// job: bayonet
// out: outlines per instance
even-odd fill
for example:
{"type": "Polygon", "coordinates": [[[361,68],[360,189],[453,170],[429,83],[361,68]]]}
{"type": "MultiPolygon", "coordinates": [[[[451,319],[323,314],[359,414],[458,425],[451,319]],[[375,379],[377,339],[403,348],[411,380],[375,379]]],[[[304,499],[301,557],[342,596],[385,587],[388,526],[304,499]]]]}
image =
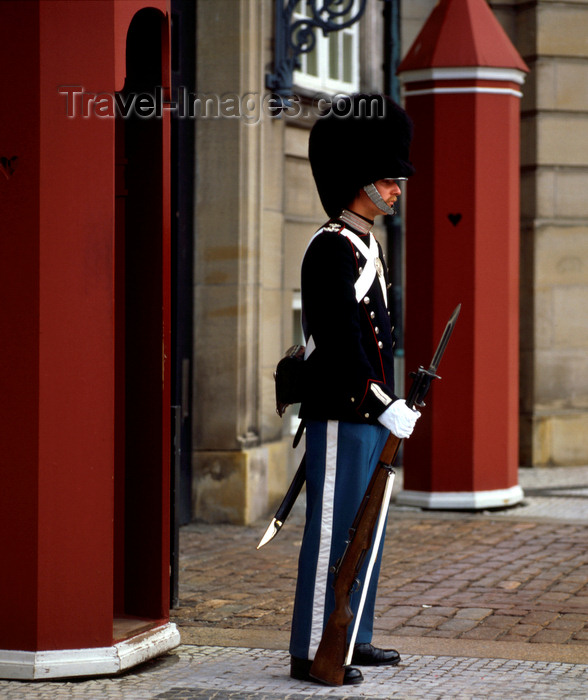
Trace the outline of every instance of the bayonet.
{"type": "Polygon", "coordinates": [[[409,408],[413,408],[415,405],[420,407],[424,406],[424,398],[428,391],[432,380],[440,377],[437,374],[437,370],[454,328],[461,309],[461,304],[458,304],[447,323],[437,348],[428,369],[424,369],[421,365],[416,373],[410,373],[410,377],[413,378],[413,383],[406,398],[406,403],[409,408]]]}

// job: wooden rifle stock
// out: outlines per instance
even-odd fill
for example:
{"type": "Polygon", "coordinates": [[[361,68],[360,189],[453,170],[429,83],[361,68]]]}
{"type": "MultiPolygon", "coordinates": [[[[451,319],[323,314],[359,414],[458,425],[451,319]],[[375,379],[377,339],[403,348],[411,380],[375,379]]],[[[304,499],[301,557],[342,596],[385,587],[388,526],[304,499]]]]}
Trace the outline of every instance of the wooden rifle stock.
{"type": "Polygon", "coordinates": [[[310,675],[317,680],[328,685],[339,686],[343,684],[347,646],[347,632],[353,616],[350,604],[350,597],[363,564],[372,543],[373,534],[377,524],[387,483],[392,471],[391,465],[397,453],[401,439],[390,433],[381,454],[380,458],[349,532],[349,538],[343,555],[336,566],[334,587],[335,607],[329,618],[311,668],[310,675]]]}

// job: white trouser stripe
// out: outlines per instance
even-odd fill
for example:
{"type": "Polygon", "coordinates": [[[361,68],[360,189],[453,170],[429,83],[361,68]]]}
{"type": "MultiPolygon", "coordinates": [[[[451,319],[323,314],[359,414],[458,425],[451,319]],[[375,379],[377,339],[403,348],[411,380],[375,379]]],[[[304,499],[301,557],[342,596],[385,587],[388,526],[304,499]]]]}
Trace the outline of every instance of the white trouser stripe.
{"type": "Polygon", "coordinates": [[[326,444],[325,475],[322,502],[321,535],[317,563],[317,572],[312,605],[312,620],[308,658],[313,660],[322,637],[330,554],[332,538],[333,516],[337,460],[338,421],[328,421],[327,425],[326,444]]]}

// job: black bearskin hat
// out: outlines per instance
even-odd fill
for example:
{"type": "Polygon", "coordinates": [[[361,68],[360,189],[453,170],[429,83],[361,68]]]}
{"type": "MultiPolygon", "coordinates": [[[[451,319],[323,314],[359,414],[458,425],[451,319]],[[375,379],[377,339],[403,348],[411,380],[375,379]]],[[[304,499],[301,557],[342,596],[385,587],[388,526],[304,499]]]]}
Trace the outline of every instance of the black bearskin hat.
{"type": "Polygon", "coordinates": [[[355,197],[361,188],[380,179],[392,177],[410,177],[415,171],[409,159],[409,151],[413,130],[412,121],[403,109],[390,98],[382,95],[359,95],[336,99],[327,115],[318,118],[311,132],[309,142],[309,157],[313,175],[322,204],[329,217],[336,217],[355,197]]]}

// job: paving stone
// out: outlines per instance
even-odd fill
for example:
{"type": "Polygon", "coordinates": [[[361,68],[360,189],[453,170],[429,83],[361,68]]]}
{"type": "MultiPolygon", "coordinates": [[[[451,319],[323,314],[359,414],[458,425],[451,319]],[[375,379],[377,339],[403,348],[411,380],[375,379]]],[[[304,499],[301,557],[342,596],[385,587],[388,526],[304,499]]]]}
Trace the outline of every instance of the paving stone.
{"type": "Polygon", "coordinates": [[[455,613],[455,618],[466,618],[466,619],[479,621],[484,619],[493,613],[493,609],[483,608],[467,608],[459,610],[455,613]]]}
{"type": "Polygon", "coordinates": [[[588,622],[588,616],[584,615],[564,614],[560,616],[560,617],[549,623],[547,629],[552,630],[568,630],[575,632],[582,630],[588,622]]]}
{"type": "Polygon", "coordinates": [[[529,641],[533,643],[539,643],[562,644],[568,642],[572,637],[572,632],[565,630],[557,630],[543,629],[531,638],[529,641]]]}
{"type": "Polygon", "coordinates": [[[460,638],[464,639],[481,640],[495,640],[503,636],[503,630],[496,627],[482,627],[478,626],[467,631],[460,635],[460,638]]]}
{"type": "Polygon", "coordinates": [[[405,606],[399,605],[394,608],[394,614],[400,616],[404,616],[409,618],[420,613],[421,608],[416,606],[405,606]]]}
{"type": "Polygon", "coordinates": [[[551,611],[541,611],[535,610],[526,614],[522,620],[524,624],[538,624],[544,626],[548,625],[551,622],[558,617],[558,613],[551,611]]]}
{"type": "Polygon", "coordinates": [[[402,618],[386,615],[380,619],[377,615],[375,619],[378,620],[378,627],[380,631],[387,632],[395,632],[397,628],[401,628],[405,626],[407,622],[406,618],[402,618]]]}
{"type": "Polygon", "coordinates": [[[509,629],[520,621],[520,618],[518,617],[503,615],[493,615],[484,619],[482,623],[484,626],[500,628],[501,629],[509,629]]]}
{"type": "MultiPolygon", "coordinates": [[[[528,640],[537,634],[542,630],[541,626],[535,625],[518,624],[508,629],[507,635],[517,639],[517,641],[528,640]]],[[[501,639],[506,640],[506,635],[501,639]]]]}
{"type": "Polygon", "coordinates": [[[443,616],[448,617],[455,615],[458,611],[458,609],[453,607],[433,606],[429,607],[423,606],[423,608],[420,612],[421,615],[429,615],[427,614],[435,615],[439,615],[443,616]]]}
{"type": "Polygon", "coordinates": [[[421,615],[416,617],[411,620],[411,626],[426,628],[435,628],[441,625],[446,622],[448,618],[444,616],[432,615],[421,615]]]}
{"type": "Polygon", "coordinates": [[[413,625],[405,625],[401,627],[394,630],[394,636],[420,636],[424,634],[427,628],[418,627],[413,625]]]}
{"type": "Polygon", "coordinates": [[[468,631],[477,625],[475,620],[461,619],[453,618],[439,625],[439,630],[462,632],[468,631]]]}
{"type": "Polygon", "coordinates": [[[521,614],[521,606],[517,605],[514,605],[508,608],[504,607],[498,606],[494,609],[493,614],[498,617],[516,617],[518,618],[521,614]]]}

